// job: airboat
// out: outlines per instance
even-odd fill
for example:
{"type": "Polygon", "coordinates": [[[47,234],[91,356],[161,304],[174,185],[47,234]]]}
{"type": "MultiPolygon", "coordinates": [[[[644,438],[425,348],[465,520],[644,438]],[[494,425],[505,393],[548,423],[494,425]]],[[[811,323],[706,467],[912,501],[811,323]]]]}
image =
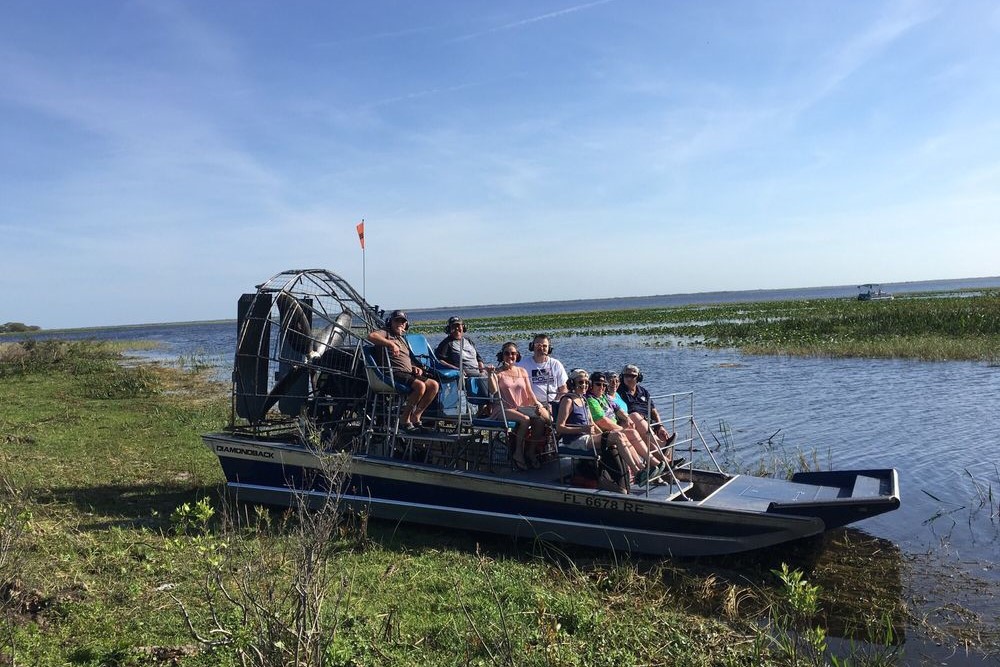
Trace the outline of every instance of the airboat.
{"type": "MultiPolygon", "coordinates": [[[[508,535],[516,539],[566,543],[638,553],[678,556],[714,555],[753,550],[800,539],[896,509],[900,503],[897,471],[892,468],[798,473],[786,481],[724,472],[696,426],[692,393],[655,397],[687,460],[643,486],[633,485],[627,494],[600,490],[588,473],[599,464],[586,453],[560,451],[554,440],[541,468],[524,472],[511,469],[509,441],[511,422],[477,417],[476,406],[492,399],[457,371],[440,370],[441,387],[432,427],[412,434],[397,428],[400,399],[388,370],[377,363],[367,336],[384,325],[384,311],[370,304],[341,277],[324,269],[282,271],[239,299],[230,420],[224,430],[203,435],[204,442],[218,456],[229,489],[238,501],[283,506],[321,506],[335,496],[344,508],[376,518],[508,535]]],[[[408,334],[412,349],[429,369],[436,363],[424,336],[408,334]]]]}
{"type": "Polygon", "coordinates": [[[865,284],[858,286],[859,292],[857,299],[860,301],[887,300],[891,300],[895,297],[889,292],[882,290],[881,286],[877,284],[865,284]]]}

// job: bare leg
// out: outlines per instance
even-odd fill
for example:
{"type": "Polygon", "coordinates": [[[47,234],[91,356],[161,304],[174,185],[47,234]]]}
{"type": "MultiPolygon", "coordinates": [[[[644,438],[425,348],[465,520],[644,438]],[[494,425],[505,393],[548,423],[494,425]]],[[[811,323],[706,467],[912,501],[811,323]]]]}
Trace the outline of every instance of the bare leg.
{"type": "Polygon", "coordinates": [[[668,462],[672,460],[672,450],[664,450],[665,441],[650,430],[649,425],[643,416],[638,413],[633,412],[629,416],[630,421],[635,429],[639,434],[644,443],[648,443],[649,449],[655,452],[654,456],[659,460],[668,462]]]}
{"type": "Polygon", "coordinates": [[[424,412],[437,396],[439,388],[438,383],[432,379],[414,380],[414,392],[411,392],[411,397],[416,391],[416,386],[418,383],[422,385],[421,395],[419,396],[414,405],[411,418],[414,423],[419,423],[424,412]]]}
{"type": "Polygon", "coordinates": [[[641,460],[635,450],[624,436],[619,432],[609,432],[609,442],[617,447],[626,466],[632,476],[638,473],[643,467],[641,460]]]}
{"type": "Polygon", "coordinates": [[[656,444],[649,447],[640,435],[638,431],[632,428],[623,430],[624,435],[628,438],[638,453],[643,457],[657,463],[663,463],[667,460],[664,455],[656,444]]]}
{"type": "Polygon", "coordinates": [[[512,456],[516,466],[522,469],[527,467],[524,448],[525,444],[525,439],[530,421],[529,417],[515,410],[506,411],[507,420],[516,421],[518,425],[515,434],[515,444],[512,456]]]}
{"type": "MultiPolygon", "coordinates": [[[[538,442],[536,441],[527,444],[526,456],[527,460],[537,462],[539,455],[548,452],[547,442],[542,448],[542,452],[538,450],[538,442]]],[[[530,427],[535,429],[535,433],[544,433],[550,422],[539,416],[534,416],[530,418],[530,427]]]]}
{"type": "Polygon", "coordinates": [[[424,383],[419,380],[414,380],[410,386],[410,393],[407,395],[406,400],[400,412],[400,420],[404,425],[408,424],[412,425],[416,419],[417,407],[424,395],[426,389],[424,383]]]}

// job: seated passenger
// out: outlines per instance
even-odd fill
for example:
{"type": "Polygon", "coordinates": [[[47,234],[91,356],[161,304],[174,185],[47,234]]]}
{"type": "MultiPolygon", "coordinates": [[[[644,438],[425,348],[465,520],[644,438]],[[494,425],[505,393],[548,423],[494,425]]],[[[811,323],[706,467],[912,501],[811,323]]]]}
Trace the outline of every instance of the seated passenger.
{"type": "MultiPolygon", "coordinates": [[[[620,374],[616,371],[610,370],[605,372],[608,383],[606,394],[628,417],[630,425],[638,431],[644,443],[651,444],[651,440],[655,441],[657,447],[660,448],[667,446],[672,440],[667,441],[649,432],[648,422],[639,413],[629,414],[628,406],[618,393],[620,385],[620,374]]],[[[670,454],[667,452],[667,460],[670,461],[670,454]]]]}
{"type": "Polygon", "coordinates": [[[607,382],[604,372],[593,372],[590,377],[590,387],[586,397],[593,421],[603,432],[618,432],[625,438],[638,455],[643,467],[636,476],[636,484],[645,485],[651,477],[659,477],[667,467],[667,460],[656,444],[648,449],[641,435],[632,425],[629,417],[606,393],[607,382]]]}
{"type": "MultiPolygon", "coordinates": [[[[605,467],[611,475],[613,489],[622,493],[627,493],[632,475],[639,472],[640,467],[631,448],[619,432],[604,432],[593,422],[584,395],[590,383],[588,373],[582,369],[576,369],[568,376],[567,383],[568,392],[560,399],[556,429],[563,447],[583,451],[596,451],[605,467]]],[[[599,487],[603,482],[603,478],[599,478],[599,487]]]]}
{"type": "Polygon", "coordinates": [[[525,440],[529,427],[533,423],[538,429],[551,420],[547,407],[539,401],[533,392],[527,372],[515,364],[522,359],[515,343],[507,341],[496,356],[499,364],[495,371],[489,372],[491,394],[499,394],[501,404],[495,406],[491,417],[495,419],[505,419],[517,422],[512,460],[514,468],[523,471],[529,468],[539,468],[538,453],[533,447],[526,451],[525,440]]]}
{"type": "Polygon", "coordinates": [[[624,401],[618,394],[618,389],[620,386],[620,376],[618,372],[610,370],[605,372],[608,384],[606,391],[606,395],[618,405],[624,412],[628,413],[628,409],[627,405],[624,401]]]}
{"type": "Polygon", "coordinates": [[[382,350],[381,358],[376,360],[390,368],[394,382],[408,389],[406,401],[400,412],[400,428],[411,433],[422,429],[421,416],[437,395],[440,386],[435,380],[427,377],[408,344],[405,333],[408,328],[407,316],[403,311],[394,310],[386,321],[385,328],[374,331],[368,336],[368,340],[382,350]]]}
{"type": "Polygon", "coordinates": [[[449,335],[438,344],[434,354],[444,367],[461,370],[468,377],[479,377],[485,373],[485,365],[471,338],[465,336],[466,328],[462,319],[453,315],[448,321],[445,332],[449,335]]]}
{"type": "MultiPolygon", "coordinates": [[[[668,447],[677,436],[668,432],[647,390],[638,383],[642,381],[642,373],[635,364],[627,364],[621,373],[622,385],[617,393],[627,406],[627,411],[635,427],[642,433],[650,431],[655,435],[661,447],[668,447]],[[650,429],[650,423],[655,427],[650,429]]],[[[668,450],[668,463],[672,458],[672,450],[668,450]]]]}
{"type": "Polygon", "coordinates": [[[545,334],[537,334],[529,345],[529,350],[533,353],[532,357],[524,359],[518,363],[521,368],[525,369],[528,373],[535,396],[544,404],[555,403],[567,390],[567,375],[563,364],[557,359],[550,356],[552,350],[549,336],[545,334]]]}

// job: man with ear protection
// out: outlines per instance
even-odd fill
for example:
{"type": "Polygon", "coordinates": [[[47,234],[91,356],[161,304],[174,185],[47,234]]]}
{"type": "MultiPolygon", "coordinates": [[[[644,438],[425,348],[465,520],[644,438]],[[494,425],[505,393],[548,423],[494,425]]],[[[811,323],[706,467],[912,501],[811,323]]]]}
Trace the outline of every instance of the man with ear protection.
{"type": "MultiPolygon", "coordinates": [[[[660,414],[653,403],[649,393],[640,383],[644,379],[640,369],[635,364],[627,364],[621,372],[622,385],[618,392],[619,397],[627,404],[627,412],[635,421],[649,419],[650,424],[656,425],[653,431],[657,437],[660,446],[669,446],[674,440],[677,434],[670,434],[661,422],[660,414]]],[[[641,432],[644,426],[637,426],[641,432]]]]}
{"type": "Polygon", "coordinates": [[[440,342],[435,351],[436,356],[443,366],[450,368],[463,370],[465,376],[479,377],[487,370],[484,362],[471,338],[465,336],[466,328],[462,319],[457,316],[451,316],[444,330],[449,335],[440,342]]]}
{"type": "Polygon", "coordinates": [[[418,432],[422,429],[421,418],[427,407],[433,402],[439,390],[439,385],[435,380],[428,377],[413,354],[405,335],[408,328],[407,314],[400,310],[394,310],[386,320],[384,329],[376,330],[369,334],[368,340],[382,350],[382,363],[391,367],[393,380],[398,391],[406,394],[406,401],[399,413],[400,428],[409,433],[418,432]]]}
{"type": "Polygon", "coordinates": [[[567,390],[566,382],[568,377],[563,364],[558,360],[550,356],[552,350],[550,338],[547,334],[537,334],[529,345],[529,350],[533,353],[531,357],[524,358],[516,364],[527,371],[531,381],[532,389],[539,401],[546,405],[557,401],[567,390]]]}

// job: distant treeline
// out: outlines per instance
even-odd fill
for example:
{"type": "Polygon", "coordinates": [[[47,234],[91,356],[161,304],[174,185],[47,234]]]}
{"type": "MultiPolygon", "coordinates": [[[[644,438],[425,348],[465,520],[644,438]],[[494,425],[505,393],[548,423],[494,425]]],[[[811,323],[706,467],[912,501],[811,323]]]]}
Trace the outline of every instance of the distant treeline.
{"type": "Polygon", "coordinates": [[[18,322],[8,322],[0,326],[0,333],[20,333],[40,330],[40,327],[35,325],[28,325],[18,322]]]}

